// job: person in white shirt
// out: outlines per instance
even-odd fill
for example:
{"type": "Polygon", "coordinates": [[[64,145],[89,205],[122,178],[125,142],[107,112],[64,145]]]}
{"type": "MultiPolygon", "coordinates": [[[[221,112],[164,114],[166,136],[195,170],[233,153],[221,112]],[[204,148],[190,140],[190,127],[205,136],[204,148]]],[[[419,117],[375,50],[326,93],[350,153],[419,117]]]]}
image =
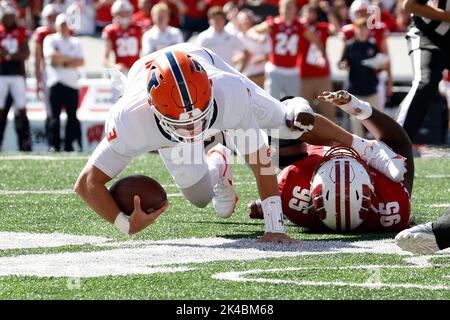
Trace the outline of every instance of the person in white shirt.
{"type": "Polygon", "coordinates": [[[271,49],[269,37],[265,36],[263,42],[257,41],[247,35],[246,32],[253,26],[256,21],[255,15],[249,9],[244,9],[239,12],[237,19],[240,31],[237,35],[245,44],[248,50],[251,54],[251,58],[247,66],[243,71],[246,76],[262,88],[264,87],[265,75],[265,64],[271,49]]]}
{"type": "Polygon", "coordinates": [[[250,58],[250,54],[243,42],[235,35],[230,33],[225,30],[225,26],[227,21],[225,14],[222,8],[217,6],[213,6],[208,11],[208,20],[210,27],[206,30],[198,35],[197,42],[198,45],[205,47],[211,50],[224,60],[227,63],[232,66],[236,66],[236,63],[239,63],[239,71],[242,72],[246,67],[250,58]]]}
{"type": "Polygon", "coordinates": [[[231,1],[229,1],[223,6],[223,10],[225,14],[228,21],[228,22],[225,27],[226,31],[232,34],[238,34],[239,32],[239,23],[237,18],[239,11],[239,7],[235,2],[231,1]]]}
{"type": "Polygon", "coordinates": [[[163,3],[159,3],[154,5],[151,11],[151,15],[154,26],[150,29],[144,33],[142,40],[142,54],[143,56],[156,51],[164,48],[168,46],[183,42],[183,37],[181,31],[177,28],[169,26],[170,16],[170,10],[167,4],[163,3]]]}
{"type": "Polygon", "coordinates": [[[73,142],[77,141],[81,150],[81,132],[80,123],[77,118],[76,113],[78,105],[79,94],[78,89],[78,75],[77,68],[84,64],[82,49],[80,42],[76,37],[71,36],[71,31],[68,26],[68,20],[66,14],[61,14],[56,17],[55,26],[57,32],[46,37],[43,44],[43,53],[46,61],[47,81],[47,85],[49,88],[49,98],[52,114],[49,120],[49,151],[60,151],[60,116],[63,105],[65,107],[67,118],[67,123],[65,132],[64,147],[64,151],[73,151],[73,142]]]}

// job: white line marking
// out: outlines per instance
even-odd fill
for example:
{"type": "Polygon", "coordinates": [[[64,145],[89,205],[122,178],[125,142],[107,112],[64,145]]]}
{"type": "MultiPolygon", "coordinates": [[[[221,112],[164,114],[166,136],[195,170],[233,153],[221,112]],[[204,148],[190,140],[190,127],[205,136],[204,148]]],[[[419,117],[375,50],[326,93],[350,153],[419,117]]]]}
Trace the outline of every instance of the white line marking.
{"type": "Polygon", "coordinates": [[[450,175],[446,174],[430,174],[432,175],[416,176],[416,178],[424,178],[433,179],[440,178],[438,179],[443,178],[450,178],[450,175]]]}
{"type": "Polygon", "coordinates": [[[72,194],[75,192],[71,189],[64,189],[62,190],[0,190],[0,195],[24,195],[28,194],[35,195],[46,195],[44,194],[51,195],[63,195],[72,194]]]}
{"type": "Polygon", "coordinates": [[[214,274],[212,278],[217,280],[221,280],[237,282],[250,282],[276,284],[290,284],[302,286],[334,286],[343,287],[347,286],[354,287],[362,287],[370,289],[377,289],[385,287],[392,288],[398,288],[434,290],[450,290],[450,286],[442,285],[426,285],[406,283],[396,283],[370,282],[358,283],[338,281],[317,281],[295,280],[274,279],[264,278],[247,278],[244,276],[261,273],[277,273],[289,271],[316,270],[359,270],[363,269],[370,270],[377,270],[385,268],[390,269],[422,269],[425,267],[419,266],[385,265],[362,265],[360,266],[336,267],[302,267],[294,268],[272,269],[256,269],[239,272],[226,272],[214,274]]]}
{"type": "Polygon", "coordinates": [[[89,155],[83,156],[59,156],[39,155],[13,155],[9,156],[0,156],[0,160],[7,161],[14,161],[31,160],[36,161],[34,160],[40,161],[44,160],[48,161],[69,160],[85,160],[89,159],[89,155]]]}
{"type": "Polygon", "coordinates": [[[105,237],[78,235],[74,235],[58,233],[52,233],[48,234],[19,232],[0,232],[0,250],[13,249],[38,248],[46,248],[72,245],[93,244],[91,245],[103,244],[111,240],[105,237]]]}
{"type": "Polygon", "coordinates": [[[442,204],[432,204],[431,207],[440,208],[446,208],[450,207],[450,203],[444,203],[442,204]]]}

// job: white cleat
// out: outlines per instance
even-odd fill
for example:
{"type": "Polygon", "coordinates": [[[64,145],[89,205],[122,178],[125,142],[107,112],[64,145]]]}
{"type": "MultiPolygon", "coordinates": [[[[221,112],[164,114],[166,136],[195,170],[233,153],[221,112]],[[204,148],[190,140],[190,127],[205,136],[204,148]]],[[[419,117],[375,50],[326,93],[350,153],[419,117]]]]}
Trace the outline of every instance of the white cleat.
{"type": "Polygon", "coordinates": [[[417,254],[431,254],[435,252],[440,250],[437,244],[435,236],[432,229],[432,224],[430,221],[429,223],[418,225],[408,229],[404,230],[398,234],[395,238],[397,244],[402,250],[410,252],[417,254]]]}
{"type": "Polygon", "coordinates": [[[235,188],[232,182],[232,171],[231,167],[230,162],[231,153],[229,149],[221,145],[215,147],[209,152],[217,152],[224,157],[225,161],[224,171],[218,182],[214,187],[214,196],[212,200],[214,209],[215,209],[217,215],[222,218],[227,218],[231,216],[234,212],[238,199],[236,193],[235,188]]]}
{"type": "Polygon", "coordinates": [[[406,159],[402,156],[396,153],[390,149],[387,145],[382,142],[375,140],[370,140],[369,145],[361,156],[371,167],[383,173],[386,177],[395,182],[400,182],[404,180],[404,175],[407,171],[406,166],[406,159]]]}

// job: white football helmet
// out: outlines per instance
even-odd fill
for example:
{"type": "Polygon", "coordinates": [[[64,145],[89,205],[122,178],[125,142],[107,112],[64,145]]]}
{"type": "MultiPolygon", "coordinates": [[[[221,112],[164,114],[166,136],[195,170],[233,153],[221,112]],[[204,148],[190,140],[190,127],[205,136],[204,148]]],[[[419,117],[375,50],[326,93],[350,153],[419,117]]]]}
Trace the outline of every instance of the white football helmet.
{"type": "Polygon", "coordinates": [[[127,0],[118,0],[113,3],[113,4],[111,8],[111,14],[113,17],[115,22],[117,22],[123,27],[127,27],[131,22],[131,17],[134,9],[131,3],[127,0]]]}
{"type": "Polygon", "coordinates": [[[371,206],[371,199],[374,192],[374,187],[366,165],[353,149],[342,147],[337,147],[331,149],[325,156],[313,175],[310,192],[313,206],[322,222],[330,229],[341,232],[348,232],[358,227],[365,219],[365,217],[371,206]]]}

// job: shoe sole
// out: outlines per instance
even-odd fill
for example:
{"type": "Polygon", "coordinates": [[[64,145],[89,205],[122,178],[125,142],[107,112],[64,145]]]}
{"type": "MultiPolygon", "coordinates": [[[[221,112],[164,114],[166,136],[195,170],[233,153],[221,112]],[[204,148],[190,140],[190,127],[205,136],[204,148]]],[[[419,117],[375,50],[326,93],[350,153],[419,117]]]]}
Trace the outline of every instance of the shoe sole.
{"type": "Polygon", "coordinates": [[[431,254],[435,252],[439,251],[435,242],[435,239],[431,236],[424,234],[419,233],[409,234],[410,235],[400,237],[395,239],[397,244],[402,250],[418,254],[431,254]]]}

